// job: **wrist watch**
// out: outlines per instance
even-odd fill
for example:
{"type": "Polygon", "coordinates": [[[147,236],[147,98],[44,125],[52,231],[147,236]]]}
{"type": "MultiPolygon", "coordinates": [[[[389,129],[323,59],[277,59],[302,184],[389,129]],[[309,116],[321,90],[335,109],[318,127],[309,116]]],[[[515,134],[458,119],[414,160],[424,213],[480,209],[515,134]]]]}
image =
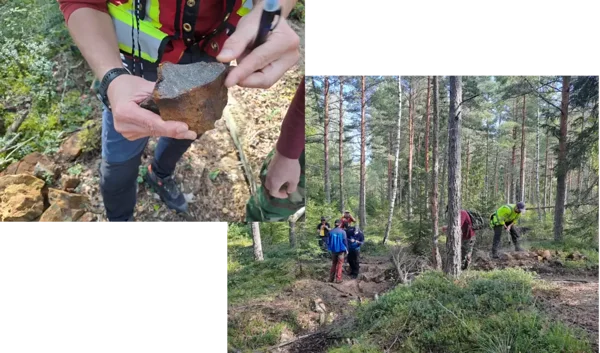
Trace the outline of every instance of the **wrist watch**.
{"type": "Polygon", "coordinates": [[[111,82],[116,78],[121,75],[126,74],[132,74],[126,68],[120,67],[122,68],[115,68],[110,70],[104,75],[98,89],[97,97],[103,104],[107,110],[111,111],[110,103],[107,94],[108,88],[111,82]]]}

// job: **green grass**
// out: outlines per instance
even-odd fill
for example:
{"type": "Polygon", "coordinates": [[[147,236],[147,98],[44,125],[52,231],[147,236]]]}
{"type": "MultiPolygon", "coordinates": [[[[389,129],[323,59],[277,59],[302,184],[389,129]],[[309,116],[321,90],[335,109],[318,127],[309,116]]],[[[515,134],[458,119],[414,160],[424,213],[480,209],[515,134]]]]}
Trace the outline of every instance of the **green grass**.
{"type": "MultiPolygon", "coordinates": [[[[488,272],[467,272],[458,280],[452,280],[437,272],[425,272],[410,285],[397,287],[379,300],[362,307],[358,310],[356,319],[339,330],[343,336],[354,338],[368,351],[379,352],[396,341],[392,351],[409,352],[557,352],[590,352],[590,346],[580,333],[540,314],[536,309],[532,293],[533,275],[519,269],[508,269],[488,272]]],[[[350,347],[344,346],[329,350],[335,352],[349,351],[350,347]]]]}
{"type": "Polygon", "coordinates": [[[290,325],[287,321],[273,323],[268,321],[266,318],[259,314],[251,313],[244,313],[232,319],[228,324],[228,344],[231,351],[243,347],[244,351],[251,351],[255,349],[272,346],[278,343],[282,333],[285,329],[289,329],[294,326],[294,322],[290,325]]]}

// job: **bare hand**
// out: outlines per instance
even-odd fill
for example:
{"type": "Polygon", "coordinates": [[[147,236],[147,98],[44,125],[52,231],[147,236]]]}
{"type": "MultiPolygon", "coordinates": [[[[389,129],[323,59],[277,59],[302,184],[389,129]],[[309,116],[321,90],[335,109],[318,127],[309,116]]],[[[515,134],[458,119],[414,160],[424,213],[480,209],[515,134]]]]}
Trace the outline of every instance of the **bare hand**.
{"type": "Polygon", "coordinates": [[[120,133],[127,139],[131,141],[150,136],[165,136],[180,139],[187,139],[194,140],[197,136],[195,132],[189,130],[188,125],[182,122],[170,121],[163,121],[160,116],[138,106],[142,101],[152,94],[155,83],[151,82],[139,77],[131,75],[122,75],[114,79],[109,86],[107,93],[113,115],[115,130],[120,133]]]}
{"type": "Polygon", "coordinates": [[[296,191],[298,185],[300,180],[301,169],[299,161],[296,159],[290,159],[281,155],[276,151],[268,167],[265,184],[266,189],[269,190],[270,195],[276,198],[284,199],[288,198],[288,195],[296,191]],[[285,190],[281,190],[285,183],[287,183],[285,190]]]}
{"type": "Polygon", "coordinates": [[[221,51],[217,57],[219,61],[227,63],[235,59],[238,65],[228,75],[224,83],[228,88],[237,85],[252,88],[269,88],[282,77],[285,72],[298,62],[299,56],[299,48],[300,40],[298,36],[290,27],[285,19],[281,18],[277,26],[268,36],[265,43],[248,53],[247,48],[255,41],[259,25],[263,6],[257,6],[247,15],[241,18],[235,31],[225,42],[221,51]]]}

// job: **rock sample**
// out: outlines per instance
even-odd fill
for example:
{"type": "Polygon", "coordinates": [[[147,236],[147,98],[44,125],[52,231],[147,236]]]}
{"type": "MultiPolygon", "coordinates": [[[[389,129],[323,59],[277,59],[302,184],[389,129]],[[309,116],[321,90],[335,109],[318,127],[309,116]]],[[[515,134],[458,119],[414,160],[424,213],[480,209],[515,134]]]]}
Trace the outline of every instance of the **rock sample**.
{"type": "Polygon", "coordinates": [[[227,103],[227,89],[224,84],[228,69],[224,64],[216,62],[208,63],[202,62],[191,64],[174,64],[166,62],[160,65],[158,69],[158,79],[151,97],[142,102],[140,106],[159,114],[164,121],[180,121],[186,123],[191,131],[196,132],[198,136],[209,130],[213,129],[215,121],[221,118],[223,110],[227,103]]]}
{"type": "Polygon", "coordinates": [[[42,190],[45,184],[43,181],[29,174],[19,174],[15,175],[8,175],[0,177],[0,221],[32,221],[38,218],[44,210],[44,200],[42,190]]]}

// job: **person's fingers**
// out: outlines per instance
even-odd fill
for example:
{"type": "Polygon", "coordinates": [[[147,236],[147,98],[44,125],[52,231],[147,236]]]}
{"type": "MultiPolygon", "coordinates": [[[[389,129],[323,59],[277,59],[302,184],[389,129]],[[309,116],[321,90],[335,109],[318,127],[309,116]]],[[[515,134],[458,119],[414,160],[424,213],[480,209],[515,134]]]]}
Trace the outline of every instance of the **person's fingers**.
{"type": "Polygon", "coordinates": [[[261,69],[252,73],[248,76],[237,83],[239,86],[249,88],[270,88],[287,70],[298,62],[300,52],[296,51],[283,55],[281,58],[270,63],[261,69]]]}
{"type": "Polygon", "coordinates": [[[228,75],[224,84],[228,87],[233,86],[253,73],[266,67],[268,64],[277,59],[285,53],[291,48],[293,48],[294,40],[291,40],[290,37],[297,36],[292,30],[292,36],[290,36],[285,30],[281,32],[273,32],[269,37],[266,43],[258,47],[248,54],[228,75]]]}
{"type": "Polygon", "coordinates": [[[288,181],[287,188],[287,194],[291,194],[295,192],[296,192],[299,181],[295,177],[294,180],[290,181],[288,181]]]}
{"type": "Polygon", "coordinates": [[[270,178],[268,175],[265,182],[265,186],[269,192],[270,195],[276,198],[284,199],[288,197],[287,193],[280,190],[283,184],[283,182],[274,180],[274,178],[270,178]]]}
{"type": "Polygon", "coordinates": [[[120,122],[119,126],[115,126],[118,132],[122,133],[128,139],[130,138],[125,135],[134,136],[138,133],[143,136],[164,136],[179,139],[196,139],[197,134],[189,129],[186,123],[174,121],[163,121],[160,116],[148,110],[142,108],[133,102],[129,102],[123,109],[122,113],[130,119],[120,122]]]}
{"type": "Polygon", "coordinates": [[[189,130],[189,129],[186,123],[175,121],[163,121],[158,115],[144,109],[141,110],[144,110],[143,115],[140,111],[139,119],[135,121],[148,130],[149,136],[162,136],[180,139],[196,139],[197,136],[195,132],[189,130]]]}
{"type": "Polygon", "coordinates": [[[224,42],[222,50],[219,53],[216,58],[218,61],[226,63],[239,58],[253,41],[257,33],[257,29],[252,31],[246,24],[253,21],[240,21],[240,22],[235,32],[224,42]]]}

